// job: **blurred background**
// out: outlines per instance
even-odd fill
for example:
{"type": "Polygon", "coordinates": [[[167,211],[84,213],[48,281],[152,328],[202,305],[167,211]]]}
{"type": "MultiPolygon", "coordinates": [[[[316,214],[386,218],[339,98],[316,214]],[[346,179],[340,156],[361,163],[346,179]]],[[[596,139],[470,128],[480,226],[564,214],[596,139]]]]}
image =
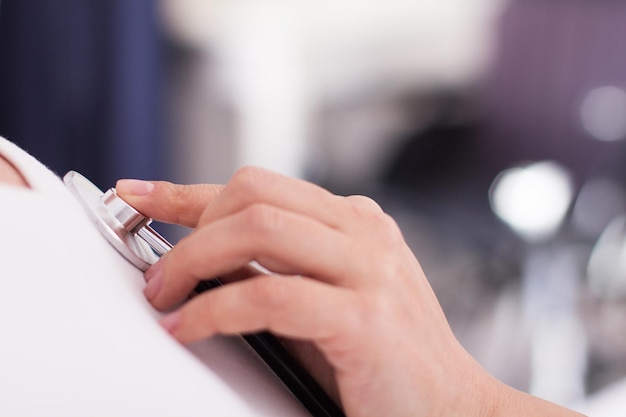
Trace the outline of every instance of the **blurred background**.
{"type": "MultiPolygon", "coordinates": [[[[460,341],[492,374],[515,387],[596,416],[614,415],[626,405],[626,88],[626,3],[613,0],[440,0],[300,1],[270,0],[56,0],[2,0],[0,12],[0,133],[29,151],[59,174],[75,168],[106,189],[122,176],[186,182],[225,182],[237,167],[250,163],[314,181],[340,194],[369,194],[396,218],[428,276],[460,341]]],[[[187,231],[166,227],[165,234],[175,241],[187,231]]]]}

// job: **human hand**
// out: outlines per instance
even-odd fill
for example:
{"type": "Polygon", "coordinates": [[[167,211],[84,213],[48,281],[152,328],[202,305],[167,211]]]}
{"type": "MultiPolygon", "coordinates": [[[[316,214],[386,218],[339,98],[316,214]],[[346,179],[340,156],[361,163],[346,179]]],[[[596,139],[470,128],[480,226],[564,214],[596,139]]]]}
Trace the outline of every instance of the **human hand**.
{"type": "Polygon", "coordinates": [[[183,186],[162,182],[118,182],[117,193],[143,214],[158,220],[186,225],[195,229],[146,273],[146,296],[157,309],[166,310],[178,305],[201,280],[239,271],[253,260],[277,274],[231,278],[226,285],[195,297],[164,318],[161,323],[175,338],[184,343],[206,338],[217,333],[234,334],[268,330],[290,342],[289,347],[326,389],[339,400],[348,416],[474,416],[491,415],[500,385],[471,358],[454,337],[418,262],[406,244],[397,225],[374,201],[362,196],[340,197],[309,183],[285,177],[258,168],[244,168],[236,173],[226,186],[201,185],[183,186]]]}

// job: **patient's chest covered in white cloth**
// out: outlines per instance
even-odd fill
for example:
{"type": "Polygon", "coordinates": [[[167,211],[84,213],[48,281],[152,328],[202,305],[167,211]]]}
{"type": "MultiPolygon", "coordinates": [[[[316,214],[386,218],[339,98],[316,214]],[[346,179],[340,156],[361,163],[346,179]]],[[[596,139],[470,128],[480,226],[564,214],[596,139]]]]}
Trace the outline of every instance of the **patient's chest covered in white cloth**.
{"type": "Polygon", "coordinates": [[[0,153],[19,169],[31,186],[31,190],[0,184],[0,375],[0,415],[5,416],[267,416],[307,416],[306,412],[262,362],[239,338],[214,338],[187,348],[174,341],[157,323],[158,314],[142,296],[144,284],[142,273],[120,256],[99,233],[59,179],[36,161],[0,137],[0,153]]]}

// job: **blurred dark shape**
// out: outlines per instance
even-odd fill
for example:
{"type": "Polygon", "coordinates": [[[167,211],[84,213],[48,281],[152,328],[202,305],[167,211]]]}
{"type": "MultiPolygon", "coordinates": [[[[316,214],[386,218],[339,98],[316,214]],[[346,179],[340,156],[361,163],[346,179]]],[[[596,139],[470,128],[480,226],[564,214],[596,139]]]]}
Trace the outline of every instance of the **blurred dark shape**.
{"type": "Polygon", "coordinates": [[[484,237],[502,235],[501,227],[494,221],[488,205],[488,193],[491,182],[501,171],[521,163],[544,160],[555,160],[573,173],[577,190],[590,178],[599,177],[611,179],[622,188],[626,187],[626,141],[601,142],[585,130],[580,109],[589,92],[604,86],[626,87],[626,49],[623,41],[626,37],[626,2],[603,0],[591,2],[580,0],[512,0],[500,22],[498,34],[498,47],[492,68],[481,84],[471,91],[444,92],[439,99],[440,115],[429,128],[420,130],[401,141],[406,144],[399,149],[383,178],[384,184],[402,188],[403,200],[413,193],[416,207],[445,223],[458,225],[455,234],[482,233],[484,237]]]}
{"type": "Polygon", "coordinates": [[[618,178],[624,183],[626,150],[626,142],[602,143],[584,129],[581,113],[584,98],[592,90],[606,86],[626,87],[626,52],[623,41],[626,36],[626,3],[609,0],[594,1],[572,0],[541,1],[537,0],[515,0],[501,23],[501,43],[497,63],[491,76],[487,79],[484,93],[485,109],[485,130],[482,143],[484,167],[496,170],[503,169],[519,161],[549,159],[557,161],[573,172],[579,185],[592,175],[609,174],[618,178]]]}
{"type": "Polygon", "coordinates": [[[626,141],[608,143],[597,141],[584,129],[580,113],[584,98],[591,90],[604,86],[626,87],[626,48],[623,41],[626,37],[626,2],[607,0],[591,2],[580,0],[514,0],[501,21],[498,41],[499,46],[492,71],[473,94],[475,100],[473,112],[478,117],[470,118],[465,127],[459,126],[455,119],[449,124],[444,117],[433,129],[416,133],[408,142],[407,148],[401,149],[386,178],[390,181],[423,185],[427,175],[431,187],[463,183],[478,177],[494,178],[497,173],[520,162],[542,160],[555,160],[574,172],[579,185],[592,175],[609,174],[624,183],[626,151],[626,141]],[[449,141],[450,132],[465,137],[449,141]],[[428,167],[419,167],[426,162],[428,167]],[[469,134],[462,134],[464,128],[469,134]]]}
{"type": "Polygon", "coordinates": [[[150,0],[54,0],[3,0],[0,14],[0,134],[24,148],[60,175],[71,169],[80,171],[102,188],[109,188],[119,177],[156,178],[160,174],[163,127],[161,112],[162,44],[158,27],[157,2],[150,0]]]}
{"type": "MultiPolygon", "coordinates": [[[[488,208],[489,186],[499,172],[521,163],[552,159],[567,168],[573,175],[577,191],[590,180],[601,178],[614,183],[619,195],[626,189],[626,140],[601,141],[585,128],[581,114],[583,103],[591,92],[605,87],[626,90],[626,2],[610,0],[512,0],[500,23],[497,54],[492,69],[475,91],[457,93],[430,128],[417,131],[405,140],[382,180],[389,189],[400,189],[382,204],[393,209],[400,202],[407,204],[429,229],[416,240],[420,242],[428,241],[442,253],[440,265],[426,258],[424,265],[456,332],[472,325],[465,319],[472,310],[454,301],[459,288],[464,288],[462,278],[446,274],[446,261],[459,254],[459,238],[466,241],[462,250],[484,265],[478,269],[483,276],[475,284],[492,291],[501,281],[493,278],[502,272],[489,266],[489,260],[510,265],[503,271],[512,270],[523,254],[518,239],[505,231],[488,208]],[[438,280],[449,283],[440,286],[438,280]]],[[[626,312],[626,302],[601,300],[591,292],[586,282],[581,282],[579,310],[589,338],[589,370],[585,383],[590,393],[626,375],[626,355],[616,321],[609,323],[605,312],[610,310],[622,325],[626,312]]],[[[597,238],[570,221],[565,223],[559,239],[562,245],[579,245],[586,254],[597,238]]],[[[489,351],[490,347],[486,341],[475,351],[489,351]]],[[[513,375],[509,381],[518,387],[519,378],[513,375]]],[[[512,364],[517,360],[505,355],[512,364]]],[[[583,254],[581,265],[587,261],[583,254]]]]}

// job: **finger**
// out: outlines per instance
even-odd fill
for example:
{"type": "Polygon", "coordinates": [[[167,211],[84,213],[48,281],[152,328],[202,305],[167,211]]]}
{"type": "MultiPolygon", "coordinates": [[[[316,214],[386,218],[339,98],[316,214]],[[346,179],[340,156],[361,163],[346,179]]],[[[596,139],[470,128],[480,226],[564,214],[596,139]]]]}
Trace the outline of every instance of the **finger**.
{"type": "Polygon", "coordinates": [[[327,284],[303,278],[289,277],[260,276],[252,279],[227,285],[199,295],[185,304],[174,313],[164,318],[161,323],[177,340],[187,343],[203,339],[218,333],[223,334],[233,334],[248,333],[267,330],[284,337],[316,341],[321,344],[349,331],[354,331],[363,325],[360,320],[357,296],[349,290],[331,286],[327,284]]]}
{"type": "Polygon", "coordinates": [[[207,184],[181,185],[159,181],[119,180],[116,185],[116,191],[120,197],[142,214],[158,221],[179,224],[190,227],[195,227],[200,216],[205,208],[221,191],[224,186],[207,184]]]}
{"type": "Polygon", "coordinates": [[[291,271],[337,285],[349,285],[366,272],[365,265],[367,261],[362,259],[366,251],[357,247],[358,243],[341,233],[307,217],[266,205],[255,205],[237,214],[202,227],[183,239],[146,274],[149,279],[155,269],[161,276],[159,291],[148,290],[150,296],[146,295],[156,308],[167,309],[184,299],[200,280],[220,276],[240,268],[253,260],[272,271],[291,271]]]}
{"type": "Polygon", "coordinates": [[[344,230],[354,221],[354,206],[363,204],[362,200],[348,199],[335,195],[316,185],[303,180],[287,177],[258,167],[246,167],[237,171],[221,193],[215,199],[203,214],[199,223],[204,224],[233,214],[255,204],[267,204],[298,213],[315,219],[333,228],[344,230]]]}

